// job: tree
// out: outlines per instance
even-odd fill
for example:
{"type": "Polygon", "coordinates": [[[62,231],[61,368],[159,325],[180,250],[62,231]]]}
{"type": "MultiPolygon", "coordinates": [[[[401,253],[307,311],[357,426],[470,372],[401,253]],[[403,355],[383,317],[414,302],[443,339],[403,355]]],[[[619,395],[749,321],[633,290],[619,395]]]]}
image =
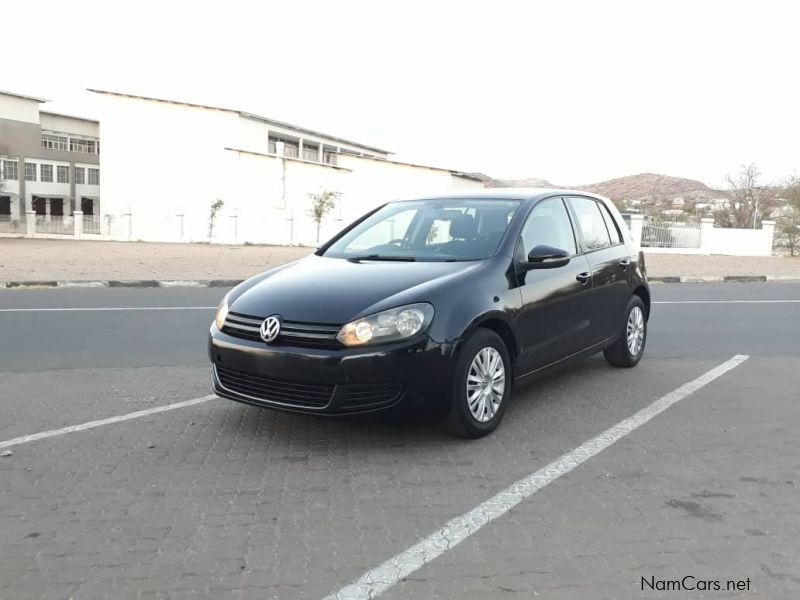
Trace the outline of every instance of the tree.
{"type": "Polygon", "coordinates": [[[213,235],[213,231],[218,214],[224,205],[224,200],[218,199],[211,204],[210,211],[208,226],[208,235],[209,243],[212,239],[213,235]]]}
{"type": "Polygon", "coordinates": [[[786,204],[777,220],[778,239],[788,248],[791,256],[795,256],[800,248],[800,176],[794,175],[787,178],[781,189],[781,198],[786,199],[786,204]]]}
{"type": "Polygon", "coordinates": [[[334,209],[342,193],[335,191],[323,190],[316,194],[313,193],[308,195],[312,202],[309,213],[316,225],[316,240],[318,245],[320,240],[320,232],[322,220],[334,209]]]}
{"type": "Polygon", "coordinates": [[[731,201],[729,206],[718,214],[717,222],[721,227],[735,228],[756,228],[762,218],[770,213],[774,205],[774,194],[769,187],[762,185],[759,180],[762,175],[754,162],[748,165],[742,165],[740,172],[734,177],[727,174],[726,179],[731,189],[731,201]]]}

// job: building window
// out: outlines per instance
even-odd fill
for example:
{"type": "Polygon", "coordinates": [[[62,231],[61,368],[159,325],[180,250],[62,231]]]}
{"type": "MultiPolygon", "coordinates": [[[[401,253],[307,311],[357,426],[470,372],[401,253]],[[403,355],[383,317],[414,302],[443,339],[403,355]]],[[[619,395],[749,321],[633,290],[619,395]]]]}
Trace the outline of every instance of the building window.
{"type": "Polygon", "coordinates": [[[99,154],[99,145],[97,140],[85,138],[70,137],[69,142],[69,151],[93,154],[99,154]]]}
{"type": "Polygon", "coordinates": [[[33,182],[37,181],[36,163],[31,163],[25,162],[25,180],[28,181],[33,181],[33,182]]]}
{"type": "Polygon", "coordinates": [[[40,164],[40,180],[43,182],[53,182],[53,165],[49,164],[40,164]]]}
{"type": "Polygon", "coordinates": [[[274,136],[269,136],[268,141],[268,152],[275,154],[277,151],[277,142],[284,142],[284,156],[297,158],[299,155],[299,146],[297,141],[290,141],[280,137],[274,136]]]}
{"type": "Polygon", "coordinates": [[[41,143],[43,148],[58,150],[68,150],[68,137],[64,135],[42,133],[41,143]]]}
{"type": "Polygon", "coordinates": [[[327,164],[336,165],[337,165],[337,153],[335,152],[329,152],[325,151],[324,154],[323,162],[327,164]]]}
{"type": "Polygon", "coordinates": [[[88,168],[88,185],[99,185],[99,169],[95,168],[88,168]]]}
{"type": "Polygon", "coordinates": [[[74,179],[76,184],[85,184],[86,180],[85,178],[86,176],[85,167],[74,167],[74,179]]]}
{"type": "Polygon", "coordinates": [[[69,183],[69,169],[67,166],[57,165],[57,183],[69,183]]]}
{"type": "Polygon", "coordinates": [[[18,178],[18,165],[17,161],[5,160],[4,159],[3,164],[4,169],[3,170],[4,174],[3,177],[7,180],[11,180],[16,181],[18,178]]]}
{"type": "Polygon", "coordinates": [[[302,158],[309,161],[319,161],[319,153],[318,155],[319,150],[317,146],[305,146],[304,144],[302,158]]]}

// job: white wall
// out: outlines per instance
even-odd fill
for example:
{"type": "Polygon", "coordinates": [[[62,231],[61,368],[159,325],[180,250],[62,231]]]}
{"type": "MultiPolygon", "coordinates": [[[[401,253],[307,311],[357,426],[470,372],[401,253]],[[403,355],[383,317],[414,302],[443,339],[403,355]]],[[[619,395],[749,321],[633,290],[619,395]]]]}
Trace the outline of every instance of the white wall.
{"type": "Polygon", "coordinates": [[[111,232],[113,238],[127,240],[130,206],[130,238],[151,241],[207,241],[210,205],[219,198],[226,204],[217,217],[212,242],[224,242],[316,245],[316,227],[310,215],[310,194],[328,190],[341,192],[340,205],[324,220],[319,240],[324,241],[354,219],[383,202],[397,198],[442,193],[469,187],[481,188],[483,184],[453,177],[449,171],[340,154],[337,167],[267,155],[269,125],[240,117],[237,113],[102,94],[101,137],[102,215],[110,214],[114,216],[111,232]],[[183,214],[184,235],[181,239],[179,214],[183,214]]]}
{"type": "MultiPolygon", "coordinates": [[[[649,247],[641,248],[647,253],[684,254],[714,254],[738,256],[770,256],[772,252],[775,221],[763,221],[761,229],[746,229],[720,228],[714,227],[714,218],[702,218],[701,222],[700,239],[700,247],[687,248],[661,247],[649,247]]],[[[630,230],[632,239],[637,245],[641,244],[643,220],[642,215],[631,215],[630,230]]]]}
{"type": "Polygon", "coordinates": [[[711,228],[703,230],[702,248],[709,254],[721,254],[737,256],[768,256],[772,254],[774,222],[764,222],[762,229],[745,229],[711,228]]]}

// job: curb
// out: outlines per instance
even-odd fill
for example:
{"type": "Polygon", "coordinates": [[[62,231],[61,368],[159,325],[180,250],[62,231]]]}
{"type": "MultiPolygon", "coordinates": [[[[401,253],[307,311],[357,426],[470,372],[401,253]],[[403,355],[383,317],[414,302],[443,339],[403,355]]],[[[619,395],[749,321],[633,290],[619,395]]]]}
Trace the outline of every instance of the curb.
{"type": "Polygon", "coordinates": [[[104,280],[82,281],[18,281],[0,282],[0,289],[77,289],[100,288],[202,288],[233,287],[245,280],[239,279],[221,279],[217,280],[104,280]]]}

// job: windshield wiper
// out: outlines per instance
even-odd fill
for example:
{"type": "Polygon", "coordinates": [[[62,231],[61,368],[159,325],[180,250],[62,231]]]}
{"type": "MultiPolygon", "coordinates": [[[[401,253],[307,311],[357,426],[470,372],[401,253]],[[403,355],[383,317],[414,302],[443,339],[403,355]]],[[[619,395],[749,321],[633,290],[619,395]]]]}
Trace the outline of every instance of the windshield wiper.
{"type": "Polygon", "coordinates": [[[417,260],[413,257],[409,256],[397,256],[385,255],[372,254],[366,255],[347,257],[345,258],[349,261],[356,262],[364,260],[377,261],[389,261],[414,262],[417,260]]]}

